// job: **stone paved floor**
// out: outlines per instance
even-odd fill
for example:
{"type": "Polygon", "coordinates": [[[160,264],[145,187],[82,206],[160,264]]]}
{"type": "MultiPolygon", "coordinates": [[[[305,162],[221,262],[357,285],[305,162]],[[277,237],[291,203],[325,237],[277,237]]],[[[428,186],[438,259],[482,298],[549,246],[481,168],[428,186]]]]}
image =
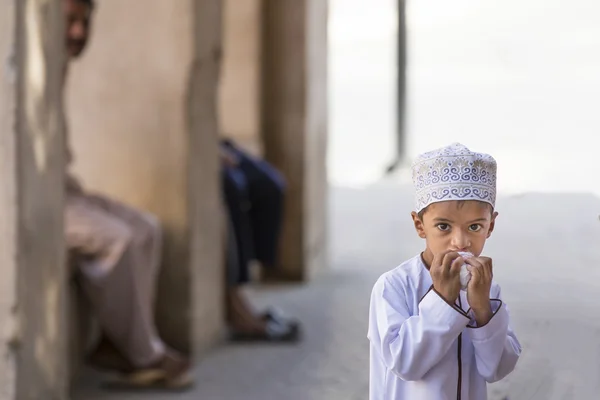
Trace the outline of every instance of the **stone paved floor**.
{"type": "MultiPolygon", "coordinates": [[[[257,304],[275,304],[303,320],[306,326],[306,340],[298,346],[225,346],[216,349],[197,366],[197,388],[192,392],[178,395],[106,393],[98,389],[96,377],[90,375],[76,391],[76,400],[136,400],[140,399],[227,400],[361,400],[367,399],[368,379],[368,348],[365,336],[368,300],[371,286],[380,273],[417,252],[421,244],[409,224],[410,199],[405,189],[396,183],[378,185],[368,190],[337,189],[332,191],[332,266],[329,272],[307,285],[253,290],[251,294],[257,304]]],[[[511,310],[514,327],[525,349],[518,368],[509,379],[490,387],[490,399],[498,400],[509,394],[513,400],[594,399],[599,389],[600,321],[598,307],[600,289],[600,249],[593,244],[600,243],[600,200],[591,194],[531,195],[499,199],[498,206],[500,213],[497,230],[490,241],[487,251],[495,258],[495,276],[503,288],[503,295],[511,310]]]]}
{"type": "Polygon", "coordinates": [[[302,319],[306,325],[306,339],[298,346],[228,346],[215,349],[197,367],[197,389],[191,393],[169,397],[161,395],[106,394],[96,389],[96,377],[92,376],[78,392],[76,398],[81,400],[114,399],[134,400],[141,399],[248,399],[288,399],[292,400],[323,399],[364,399],[367,388],[366,361],[364,325],[368,298],[363,295],[368,292],[372,278],[371,274],[345,273],[331,275],[304,287],[273,289],[252,295],[259,304],[277,304],[290,313],[302,319]]]}

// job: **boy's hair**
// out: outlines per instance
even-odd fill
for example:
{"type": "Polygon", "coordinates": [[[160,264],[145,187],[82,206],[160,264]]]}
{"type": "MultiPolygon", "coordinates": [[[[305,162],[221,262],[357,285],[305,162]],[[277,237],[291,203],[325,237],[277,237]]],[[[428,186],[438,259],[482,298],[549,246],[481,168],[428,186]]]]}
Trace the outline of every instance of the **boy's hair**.
{"type": "MultiPolygon", "coordinates": [[[[467,201],[477,201],[475,200],[451,200],[456,203],[457,207],[458,208],[462,208],[467,201]]],[[[418,218],[422,221],[423,221],[423,217],[429,206],[428,206],[423,209],[417,213],[418,218]]],[[[481,205],[486,205],[489,209],[492,215],[494,211],[494,207],[490,204],[486,202],[478,201],[481,205]]]]}

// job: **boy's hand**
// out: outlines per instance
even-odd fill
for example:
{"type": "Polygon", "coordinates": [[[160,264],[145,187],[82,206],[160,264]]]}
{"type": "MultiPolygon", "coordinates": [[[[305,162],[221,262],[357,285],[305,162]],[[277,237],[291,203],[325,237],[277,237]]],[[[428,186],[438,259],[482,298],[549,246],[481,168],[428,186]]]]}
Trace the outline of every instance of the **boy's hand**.
{"type": "Polygon", "coordinates": [[[467,299],[472,310],[473,310],[478,326],[483,326],[492,318],[492,312],[490,300],[490,293],[493,275],[492,260],[488,257],[473,257],[465,260],[465,263],[468,264],[468,268],[471,273],[471,277],[467,289],[467,299]]]}
{"type": "Polygon", "coordinates": [[[448,251],[440,254],[435,255],[430,269],[434,289],[449,303],[454,304],[459,294],[461,287],[459,275],[461,267],[465,262],[463,258],[456,252],[448,251]]]}

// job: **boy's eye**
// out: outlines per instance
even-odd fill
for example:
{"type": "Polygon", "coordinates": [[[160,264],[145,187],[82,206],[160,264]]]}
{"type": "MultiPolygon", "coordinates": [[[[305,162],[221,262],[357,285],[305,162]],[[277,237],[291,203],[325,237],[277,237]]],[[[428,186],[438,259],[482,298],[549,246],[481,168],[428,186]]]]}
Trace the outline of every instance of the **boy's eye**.
{"type": "Polygon", "coordinates": [[[437,228],[442,231],[446,231],[450,229],[450,226],[448,224],[444,223],[441,223],[436,225],[437,228]]]}
{"type": "Polygon", "coordinates": [[[473,232],[477,232],[482,228],[480,224],[473,224],[469,226],[469,230],[473,232]]]}

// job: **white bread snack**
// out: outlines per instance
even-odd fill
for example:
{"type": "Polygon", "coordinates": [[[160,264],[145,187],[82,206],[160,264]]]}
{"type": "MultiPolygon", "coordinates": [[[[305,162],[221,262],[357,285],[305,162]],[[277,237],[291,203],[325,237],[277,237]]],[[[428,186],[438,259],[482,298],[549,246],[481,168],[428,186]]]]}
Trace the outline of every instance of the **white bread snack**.
{"type": "MultiPolygon", "coordinates": [[[[471,274],[470,272],[467,268],[467,264],[463,264],[461,267],[460,274],[461,290],[466,290],[469,282],[471,278],[471,274]]],[[[474,256],[472,253],[468,252],[458,252],[459,255],[464,259],[469,258],[474,256]]]]}

